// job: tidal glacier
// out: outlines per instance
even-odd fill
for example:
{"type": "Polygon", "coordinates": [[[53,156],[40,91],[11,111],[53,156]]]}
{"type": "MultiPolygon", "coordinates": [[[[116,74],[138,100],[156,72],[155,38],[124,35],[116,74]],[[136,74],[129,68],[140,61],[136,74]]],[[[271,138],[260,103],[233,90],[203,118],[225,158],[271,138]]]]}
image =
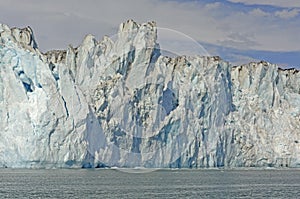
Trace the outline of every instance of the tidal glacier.
{"type": "Polygon", "coordinates": [[[251,63],[239,66],[234,66],[218,57],[196,56],[180,56],[173,58],[161,55],[157,37],[157,29],[154,22],[139,24],[130,20],[121,24],[115,42],[106,36],[99,42],[91,35],[87,35],[80,46],[76,48],[70,46],[65,50],[55,50],[45,53],[40,52],[31,27],[20,29],[0,24],[0,166],[5,167],[35,168],[86,167],[146,167],[153,168],[162,167],[180,168],[273,166],[278,167],[300,167],[300,72],[294,69],[284,70],[268,62],[251,63]]]}

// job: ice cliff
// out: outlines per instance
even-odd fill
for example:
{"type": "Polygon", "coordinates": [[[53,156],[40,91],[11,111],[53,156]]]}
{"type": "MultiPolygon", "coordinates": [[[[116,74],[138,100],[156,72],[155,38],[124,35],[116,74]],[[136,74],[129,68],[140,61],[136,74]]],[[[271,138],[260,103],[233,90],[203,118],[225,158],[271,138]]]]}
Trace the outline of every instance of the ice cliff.
{"type": "Polygon", "coordinates": [[[115,42],[107,36],[98,42],[93,35],[87,35],[80,46],[76,48],[69,46],[67,50],[57,50],[41,54],[30,27],[20,29],[0,24],[0,167],[36,167],[40,168],[63,167],[100,167],[105,166],[128,167],[246,167],[253,166],[300,167],[300,72],[294,69],[284,70],[266,62],[254,63],[238,66],[233,66],[217,57],[187,56],[180,56],[173,58],[162,56],[157,41],[157,29],[154,22],[138,24],[131,20],[121,24],[115,42]]]}

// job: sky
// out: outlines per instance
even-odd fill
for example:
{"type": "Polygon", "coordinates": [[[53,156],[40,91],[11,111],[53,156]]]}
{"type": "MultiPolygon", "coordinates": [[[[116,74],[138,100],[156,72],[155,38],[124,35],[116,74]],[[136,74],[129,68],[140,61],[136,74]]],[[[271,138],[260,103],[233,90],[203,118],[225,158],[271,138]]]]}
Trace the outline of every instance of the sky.
{"type": "Polygon", "coordinates": [[[173,33],[180,33],[197,42],[211,55],[218,55],[234,64],[239,64],[263,60],[277,64],[283,68],[300,67],[300,1],[296,0],[182,0],[76,0],[0,0],[0,22],[13,27],[21,27],[30,26],[33,30],[40,49],[44,52],[53,49],[65,49],[70,44],[76,46],[80,44],[86,34],[91,33],[99,40],[105,35],[111,36],[116,34],[120,23],[124,22],[128,19],[132,19],[139,23],[151,21],[156,21],[157,26],[167,30],[174,30],[173,33]]]}

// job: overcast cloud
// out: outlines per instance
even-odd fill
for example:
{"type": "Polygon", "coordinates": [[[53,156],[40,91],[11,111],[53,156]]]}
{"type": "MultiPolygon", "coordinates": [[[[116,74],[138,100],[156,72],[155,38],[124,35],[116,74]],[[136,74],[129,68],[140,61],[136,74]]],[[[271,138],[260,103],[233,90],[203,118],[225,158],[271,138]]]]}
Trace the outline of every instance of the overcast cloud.
{"type": "Polygon", "coordinates": [[[99,40],[105,35],[111,35],[116,34],[119,24],[129,19],[133,19],[139,23],[156,20],[158,27],[174,29],[188,35],[201,43],[201,42],[219,46],[244,50],[259,50],[281,52],[285,52],[300,51],[300,37],[298,36],[300,31],[300,19],[299,14],[300,2],[293,0],[238,0],[210,1],[206,0],[200,1],[180,1],[154,0],[150,1],[144,0],[87,0],[83,1],[79,0],[42,0],[29,0],[25,1],[17,0],[0,0],[0,22],[13,26],[23,27],[29,25],[33,28],[40,48],[44,51],[57,48],[64,49],[68,44],[79,45],[85,35],[92,32],[99,40]],[[268,9],[266,6],[273,6],[273,9],[268,9]]]}

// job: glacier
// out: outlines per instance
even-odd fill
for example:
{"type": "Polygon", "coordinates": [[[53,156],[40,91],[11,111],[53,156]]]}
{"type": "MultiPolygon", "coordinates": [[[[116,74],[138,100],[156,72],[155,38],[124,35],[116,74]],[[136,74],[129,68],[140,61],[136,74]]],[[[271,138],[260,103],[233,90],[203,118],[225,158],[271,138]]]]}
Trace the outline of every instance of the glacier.
{"type": "Polygon", "coordinates": [[[65,50],[55,50],[44,53],[39,50],[31,28],[10,28],[3,23],[0,27],[0,167],[25,168],[51,168],[136,167],[159,168],[258,167],[300,167],[300,72],[295,69],[281,69],[275,65],[264,61],[235,66],[216,56],[184,56],[170,57],[162,55],[157,39],[157,27],[155,22],[138,24],[131,19],[120,25],[115,41],[105,35],[99,42],[93,35],[87,35],[77,48],[70,46],[65,50]]]}

